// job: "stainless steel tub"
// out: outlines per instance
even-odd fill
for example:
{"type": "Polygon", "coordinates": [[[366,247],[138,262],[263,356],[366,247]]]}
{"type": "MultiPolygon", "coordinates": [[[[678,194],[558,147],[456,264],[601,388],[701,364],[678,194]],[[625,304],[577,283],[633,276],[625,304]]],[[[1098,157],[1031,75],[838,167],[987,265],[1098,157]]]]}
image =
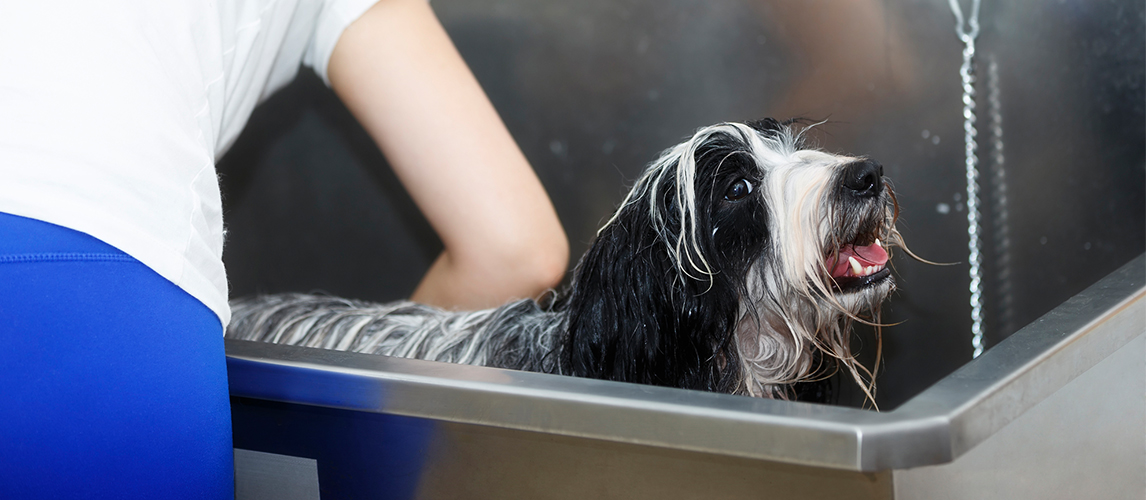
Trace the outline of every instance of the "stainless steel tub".
{"type": "Polygon", "coordinates": [[[235,341],[227,342],[236,445],[238,477],[240,498],[260,498],[260,494],[331,498],[1142,498],[1146,491],[1146,284],[1146,256],[1140,256],[900,406],[884,412],[743,397],[313,349],[235,341]]]}

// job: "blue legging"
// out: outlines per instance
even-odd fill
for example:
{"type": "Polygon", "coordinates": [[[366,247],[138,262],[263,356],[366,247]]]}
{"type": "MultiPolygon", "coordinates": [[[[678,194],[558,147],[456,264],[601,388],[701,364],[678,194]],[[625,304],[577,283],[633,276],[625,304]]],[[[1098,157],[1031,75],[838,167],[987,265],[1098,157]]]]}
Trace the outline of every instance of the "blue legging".
{"type": "Polygon", "coordinates": [[[86,234],[39,221],[0,213],[0,498],[231,498],[233,494],[233,454],[222,328],[216,315],[193,297],[126,254],[86,234]]]}

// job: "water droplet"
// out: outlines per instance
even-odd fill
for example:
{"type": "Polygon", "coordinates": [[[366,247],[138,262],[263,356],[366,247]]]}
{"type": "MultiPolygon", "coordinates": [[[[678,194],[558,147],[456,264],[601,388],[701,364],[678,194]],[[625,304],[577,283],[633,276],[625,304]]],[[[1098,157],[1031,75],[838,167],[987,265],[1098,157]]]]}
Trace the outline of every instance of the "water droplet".
{"type": "Polygon", "coordinates": [[[616,141],[610,139],[605,141],[602,145],[601,149],[603,153],[607,155],[612,153],[616,146],[616,141]]]}
{"type": "Polygon", "coordinates": [[[936,206],[936,211],[941,214],[947,214],[949,213],[951,209],[949,205],[945,203],[938,203],[936,206]]]}

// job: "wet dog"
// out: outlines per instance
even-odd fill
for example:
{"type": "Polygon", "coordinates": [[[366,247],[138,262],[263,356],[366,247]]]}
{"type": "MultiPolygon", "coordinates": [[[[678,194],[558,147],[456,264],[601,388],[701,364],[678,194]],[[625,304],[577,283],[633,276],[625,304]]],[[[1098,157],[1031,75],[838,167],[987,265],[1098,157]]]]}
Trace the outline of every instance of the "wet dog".
{"type": "Polygon", "coordinates": [[[851,325],[856,321],[878,324],[879,305],[896,287],[887,265],[891,248],[903,245],[895,226],[897,207],[880,165],[871,159],[836,155],[802,147],[802,133],[790,124],[769,119],[748,123],[723,123],[699,129],[690,139],[666,151],[647,168],[576,267],[571,285],[544,305],[528,299],[480,312],[450,312],[409,302],[376,304],[318,295],[285,294],[235,300],[227,337],[233,338],[766,397],[792,398],[795,385],[823,379],[841,366],[872,400],[873,374],[855,359],[851,347],[851,325]]]}

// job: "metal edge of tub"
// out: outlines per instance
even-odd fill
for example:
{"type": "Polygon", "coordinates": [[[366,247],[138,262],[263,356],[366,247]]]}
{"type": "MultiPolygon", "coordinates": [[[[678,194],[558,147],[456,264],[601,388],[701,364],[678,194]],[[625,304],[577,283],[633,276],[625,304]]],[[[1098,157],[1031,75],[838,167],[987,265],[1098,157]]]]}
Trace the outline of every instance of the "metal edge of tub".
{"type": "Polygon", "coordinates": [[[952,461],[1146,330],[1146,253],[1134,259],[891,412],[881,413],[849,408],[762,399],[471,366],[242,341],[226,340],[231,395],[235,396],[457,422],[865,472],[939,464],[952,461]]]}

